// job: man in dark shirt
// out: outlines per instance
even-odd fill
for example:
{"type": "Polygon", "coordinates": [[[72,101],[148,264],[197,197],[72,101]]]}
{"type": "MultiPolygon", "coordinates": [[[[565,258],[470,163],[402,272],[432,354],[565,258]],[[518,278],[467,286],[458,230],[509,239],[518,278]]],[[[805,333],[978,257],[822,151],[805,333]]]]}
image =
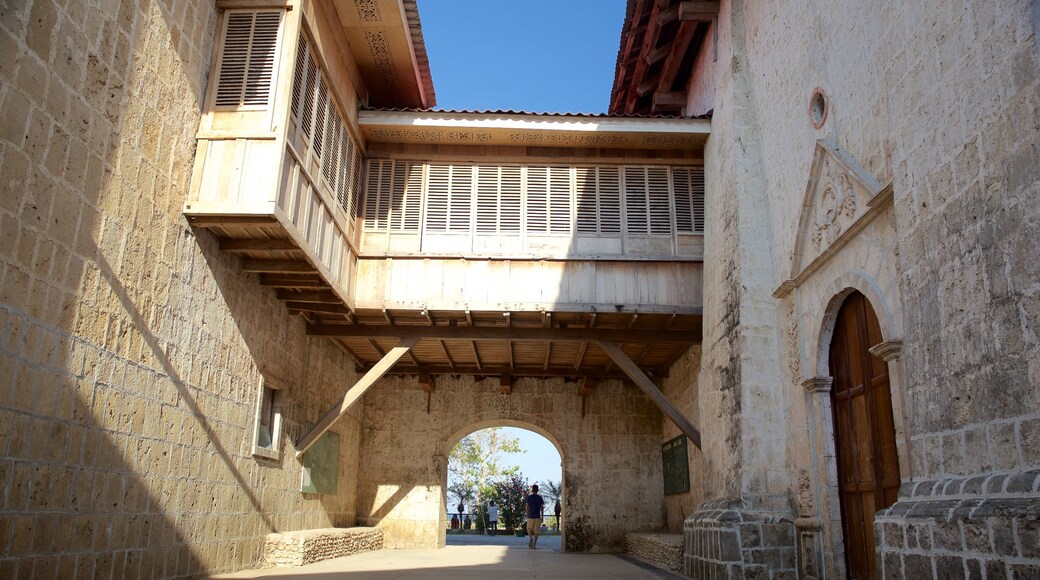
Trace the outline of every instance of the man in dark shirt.
{"type": "Polygon", "coordinates": [[[525,499],[527,524],[527,530],[529,537],[529,548],[535,550],[542,520],[544,509],[544,499],[538,494],[539,486],[535,484],[531,486],[531,493],[525,499]]]}

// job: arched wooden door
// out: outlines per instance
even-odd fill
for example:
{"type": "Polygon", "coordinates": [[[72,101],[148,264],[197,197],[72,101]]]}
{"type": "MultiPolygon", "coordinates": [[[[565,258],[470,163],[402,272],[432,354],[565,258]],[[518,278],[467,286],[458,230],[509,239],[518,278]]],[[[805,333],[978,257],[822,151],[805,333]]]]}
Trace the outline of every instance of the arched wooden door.
{"type": "Polygon", "coordinates": [[[855,292],[846,298],[840,309],[829,353],[833,383],[831,399],[833,413],[841,512],[848,578],[867,580],[876,577],[875,545],[872,526],[876,512],[893,504],[896,500],[900,481],[887,363],[868,352],[869,348],[882,342],[878,320],[869,302],[861,293],[855,292]]]}

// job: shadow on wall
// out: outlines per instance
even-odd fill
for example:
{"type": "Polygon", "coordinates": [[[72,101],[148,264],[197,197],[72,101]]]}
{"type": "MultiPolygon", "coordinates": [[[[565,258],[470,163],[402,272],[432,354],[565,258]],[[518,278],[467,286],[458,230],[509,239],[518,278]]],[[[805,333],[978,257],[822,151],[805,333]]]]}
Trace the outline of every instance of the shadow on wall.
{"type": "Polygon", "coordinates": [[[214,282],[248,278],[228,263],[215,263],[213,248],[195,243],[180,212],[188,182],[217,13],[211,2],[124,2],[112,14],[75,2],[63,7],[37,0],[0,10],[0,32],[19,46],[9,65],[11,84],[1,93],[6,116],[24,113],[24,133],[5,123],[0,140],[5,182],[0,196],[5,238],[21,250],[5,252],[0,309],[0,377],[5,377],[0,412],[0,577],[146,577],[187,576],[254,565],[264,533],[276,527],[255,489],[265,480],[262,467],[254,469],[246,448],[255,393],[257,360],[249,329],[262,336],[265,320],[238,325],[246,304],[214,294],[214,282]],[[36,76],[49,67],[54,73],[46,83],[36,76]]]}

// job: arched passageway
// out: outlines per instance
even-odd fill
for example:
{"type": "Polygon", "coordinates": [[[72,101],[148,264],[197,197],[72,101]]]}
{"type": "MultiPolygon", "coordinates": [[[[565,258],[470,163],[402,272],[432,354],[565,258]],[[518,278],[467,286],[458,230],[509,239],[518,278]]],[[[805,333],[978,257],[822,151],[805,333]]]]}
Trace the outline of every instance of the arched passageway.
{"type": "Polygon", "coordinates": [[[449,522],[448,529],[463,534],[503,535],[523,529],[523,500],[532,483],[540,486],[538,493],[545,501],[543,532],[548,535],[564,534],[562,513],[564,461],[557,439],[535,426],[510,420],[509,425],[498,422],[476,427],[459,437],[446,453],[448,459],[445,471],[445,509],[449,522]],[[496,526],[490,526],[489,508],[493,503],[496,526]]]}
{"type": "Polygon", "coordinates": [[[623,549],[625,532],[664,528],[664,500],[660,454],[662,414],[642,392],[615,380],[601,382],[592,396],[587,397],[582,415],[582,398],[576,383],[557,378],[527,378],[516,380],[511,393],[502,393],[497,378],[478,380],[470,376],[440,377],[430,400],[414,379],[391,377],[365,395],[357,494],[358,524],[382,527],[387,548],[435,548],[445,546],[448,525],[447,462],[452,448],[467,434],[492,426],[521,427],[549,439],[563,460],[564,551],[618,551],[623,549]]]}

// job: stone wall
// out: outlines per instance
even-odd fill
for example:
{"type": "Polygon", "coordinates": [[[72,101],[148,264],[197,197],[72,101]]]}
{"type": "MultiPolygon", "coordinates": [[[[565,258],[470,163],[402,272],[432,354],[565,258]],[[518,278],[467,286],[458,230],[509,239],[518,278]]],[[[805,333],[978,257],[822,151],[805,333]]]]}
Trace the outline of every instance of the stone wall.
{"type": "Polygon", "coordinates": [[[0,5],[0,383],[0,577],[178,578],[255,566],[268,531],[354,524],[359,410],[338,425],[344,443],[338,496],[300,495],[300,471],[289,444],[329,406],[354,368],[331,344],[306,338],[303,326],[251,275],[242,274],[237,260],[218,253],[215,239],[208,232],[190,230],[180,213],[188,187],[217,17],[212,1],[33,0],[0,5]],[[258,383],[264,375],[283,381],[284,444],[280,461],[254,459],[250,450],[258,383]]]}
{"type": "Polygon", "coordinates": [[[428,414],[426,394],[413,377],[385,379],[366,394],[358,508],[358,524],[383,528],[386,548],[431,548],[445,545],[447,457],[458,440],[471,432],[490,426],[516,426],[535,431],[551,440],[562,454],[564,493],[562,511],[564,548],[569,551],[622,551],[626,531],[661,530],[664,524],[661,461],[661,413],[638,388],[615,381],[602,381],[587,399],[584,418],[578,384],[560,379],[521,379],[514,382],[511,394],[500,394],[498,378],[437,377],[436,390],[430,397],[428,414]]]}
{"type": "MultiPolygon", "coordinates": [[[[704,352],[698,395],[705,440],[705,498],[735,498],[741,518],[765,499],[808,526],[821,525],[827,575],[844,575],[829,399],[821,380],[830,375],[826,355],[833,315],[847,291],[862,291],[879,316],[885,341],[903,342],[901,355],[893,343],[887,353],[903,482],[1007,476],[1011,480],[1038,467],[1040,438],[1034,436],[1040,405],[1040,297],[1037,232],[1040,220],[1040,82],[1036,8],[1028,2],[950,4],[938,0],[897,5],[843,1],[824,6],[814,2],[755,3],[723,2],[718,24],[717,62],[700,65],[715,73],[714,87],[695,75],[690,112],[715,109],[706,157],[708,230],[706,235],[704,352]],[[819,141],[832,147],[869,182],[891,184],[893,203],[778,299],[770,295],[795,275],[801,212],[819,141]],[[818,87],[828,96],[827,118],[815,128],[809,116],[809,98],[818,87]],[[759,456],[762,452],[780,458],[780,466],[759,456]]],[[[1011,561],[997,546],[996,531],[1020,526],[1012,510],[977,510],[923,520],[898,507],[908,501],[924,512],[944,509],[940,495],[916,494],[879,517],[888,526],[927,531],[929,538],[962,534],[960,548],[951,540],[942,554],[971,570],[972,562],[1011,561]],[[976,519],[993,541],[968,540],[976,519]]],[[[918,545],[884,538],[884,558],[905,563],[921,553],[918,545]]],[[[1015,565],[1035,566],[1036,558],[1019,551],[1015,565]]],[[[964,501],[990,502],[986,491],[964,501]]]]}
{"type": "MultiPolygon", "coordinates": [[[[661,389],[669,401],[700,430],[697,379],[700,370],[701,350],[700,346],[692,346],[669,370],[669,376],[662,381],[661,389]]],[[[690,492],[665,495],[666,521],[666,531],[681,534],[686,517],[693,513],[702,502],[704,495],[703,473],[703,453],[691,442],[687,441],[687,450],[690,479],[690,492]]],[[[682,433],[669,418],[662,417],[662,444],[682,433]]],[[[706,436],[702,429],[702,437],[706,436]]]]}

